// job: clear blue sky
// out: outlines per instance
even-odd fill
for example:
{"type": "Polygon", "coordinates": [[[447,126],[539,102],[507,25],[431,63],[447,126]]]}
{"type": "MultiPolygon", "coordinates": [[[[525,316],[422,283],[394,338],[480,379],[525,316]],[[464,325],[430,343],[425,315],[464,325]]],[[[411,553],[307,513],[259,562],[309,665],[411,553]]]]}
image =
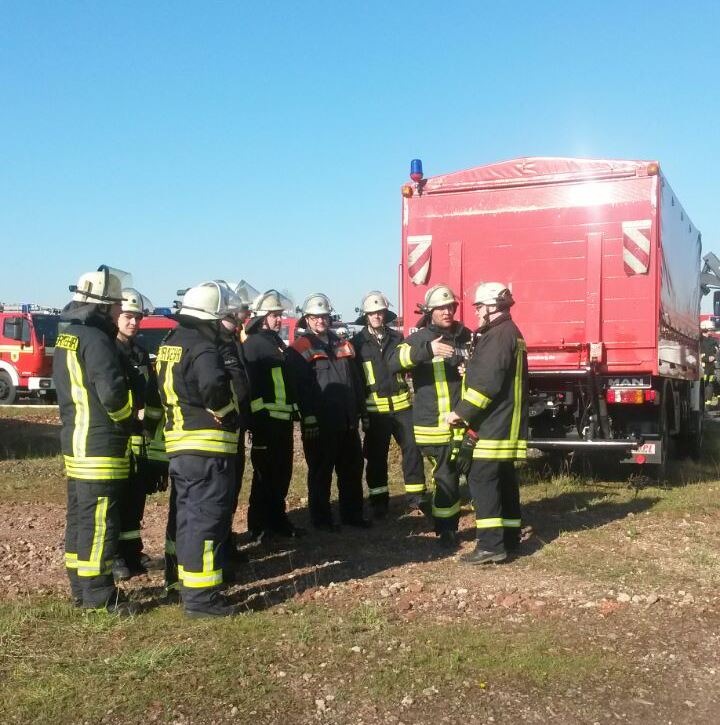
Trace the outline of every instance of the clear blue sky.
{"type": "Polygon", "coordinates": [[[168,304],[177,289],[209,278],[248,279],[256,288],[287,288],[299,302],[308,291],[325,290],[341,313],[350,314],[364,291],[378,286],[396,300],[400,237],[400,186],[407,178],[409,159],[420,156],[427,176],[525,155],[555,155],[658,159],[689,214],[703,234],[705,251],[720,246],[718,163],[720,159],[720,4],[716,2],[422,2],[77,2],[0,0],[0,300],[63,304],[77,275],[104,262],[133,272],[136,286],[157,304],[168,304]]]}

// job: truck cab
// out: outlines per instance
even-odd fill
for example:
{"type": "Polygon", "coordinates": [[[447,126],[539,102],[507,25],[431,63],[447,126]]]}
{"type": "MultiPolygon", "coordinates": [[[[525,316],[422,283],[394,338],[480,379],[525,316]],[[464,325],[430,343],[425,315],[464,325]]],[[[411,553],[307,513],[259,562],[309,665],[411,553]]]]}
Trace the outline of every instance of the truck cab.
{"type": "Polygon", "coordinates": [[[58,332],[59,310],[31,304],[14,305],[10,304],[0,304],[0,405],[8,405],[14,403],[20,394],[54,399],[54,385],[52,379],[52,363],[55,343],[58,332]]]}

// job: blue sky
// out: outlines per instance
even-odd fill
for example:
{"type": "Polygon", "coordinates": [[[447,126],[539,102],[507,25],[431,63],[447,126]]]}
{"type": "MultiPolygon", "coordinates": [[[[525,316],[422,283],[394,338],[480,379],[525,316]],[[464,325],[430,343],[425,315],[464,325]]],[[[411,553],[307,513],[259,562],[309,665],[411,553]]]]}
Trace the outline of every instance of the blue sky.
{"type": "Polygon", "coordinates": [[[255,287],[288,289],[299,302],[308,291],[327,291],[339,311],[349,316],[366,290],[381,287],[395,300],[400,242],[400,185],[406,180],[410,158],[422,157],[427,176],[530,154],[657,159],[704,239],[704,251],[719,247],[717,162],[720,157],[720,4],[709,2],[432,2],[80,2],[0,1],[0,300],[63,304],[77,275],[104,262],[133,272],[136,286],[157,304],[168,304],[177,289],[209,278],[248,279],[255,287]]]}

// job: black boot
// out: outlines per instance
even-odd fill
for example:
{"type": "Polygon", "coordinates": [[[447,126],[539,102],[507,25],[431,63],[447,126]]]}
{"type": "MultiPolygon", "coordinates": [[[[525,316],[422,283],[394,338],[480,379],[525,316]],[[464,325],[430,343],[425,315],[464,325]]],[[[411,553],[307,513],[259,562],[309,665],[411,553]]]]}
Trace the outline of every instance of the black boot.
{"type": "Polygon", "coordinates": [[[505,550],[494,552],[482,549],[478,543],[475,548],[471,553],[465,554],[460,557],[463,562],[475,565],[479,565],[493,563],[501,563],[507,559],[507,554],[505,550]]]}
{"type": "Polygon", "coordinates": [[[185,607],[185,615],[189,618],[193,619],[206,618],[229,617],[234,615],[238,612],[236,606],[229,604],[223,596],[215,591],[207,604],[193,608],[185,607]]]}
{"type": "Polygon", "coordinates": [[[456,550],[459,544],[458,539],[457,532],[453,530],[445,530],[438,534],[439,537],[438,542],[441,547],[449,551],[456,550]]]}

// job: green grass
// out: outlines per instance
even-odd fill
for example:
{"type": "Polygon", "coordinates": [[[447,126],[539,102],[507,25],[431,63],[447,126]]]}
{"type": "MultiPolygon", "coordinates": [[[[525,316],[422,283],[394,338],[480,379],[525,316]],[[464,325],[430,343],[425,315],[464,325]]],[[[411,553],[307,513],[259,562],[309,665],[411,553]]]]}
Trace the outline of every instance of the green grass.
{"type": "Polygon", "coordinates": [[[157,711],[162,721],[181,713],[207,722],[223,718],[234,704],[243,714],[259,708],[291,713],[302,722],[301,713],[314,711],[315,699],[327,691],[328,682],[337,688],[338,703],[370,697],[379,707],[391,709],[406,695],[418,697],[429,685],[450,693],[459,680],[468,680],[480,687],[503,685],[561,688],[600,676],[618,676],[623,668],[587,646],[578,651],[566,635],[541,625],[524,632],[495,624],[406,622],[389,619],[379,605],[360,605],[345,616],[314,605],[242,615],[233,620],[187,623],[176,606],[159,608],[129,621],[97,616],[85,617],[63,604],[43,602],[0,605],[0,641],[4,654],[0,670],[0,706],[4,722],[42,722],[58,719],[97,721],[109,712],[127,722],[141,721],[148,710],[157,711]]]}

